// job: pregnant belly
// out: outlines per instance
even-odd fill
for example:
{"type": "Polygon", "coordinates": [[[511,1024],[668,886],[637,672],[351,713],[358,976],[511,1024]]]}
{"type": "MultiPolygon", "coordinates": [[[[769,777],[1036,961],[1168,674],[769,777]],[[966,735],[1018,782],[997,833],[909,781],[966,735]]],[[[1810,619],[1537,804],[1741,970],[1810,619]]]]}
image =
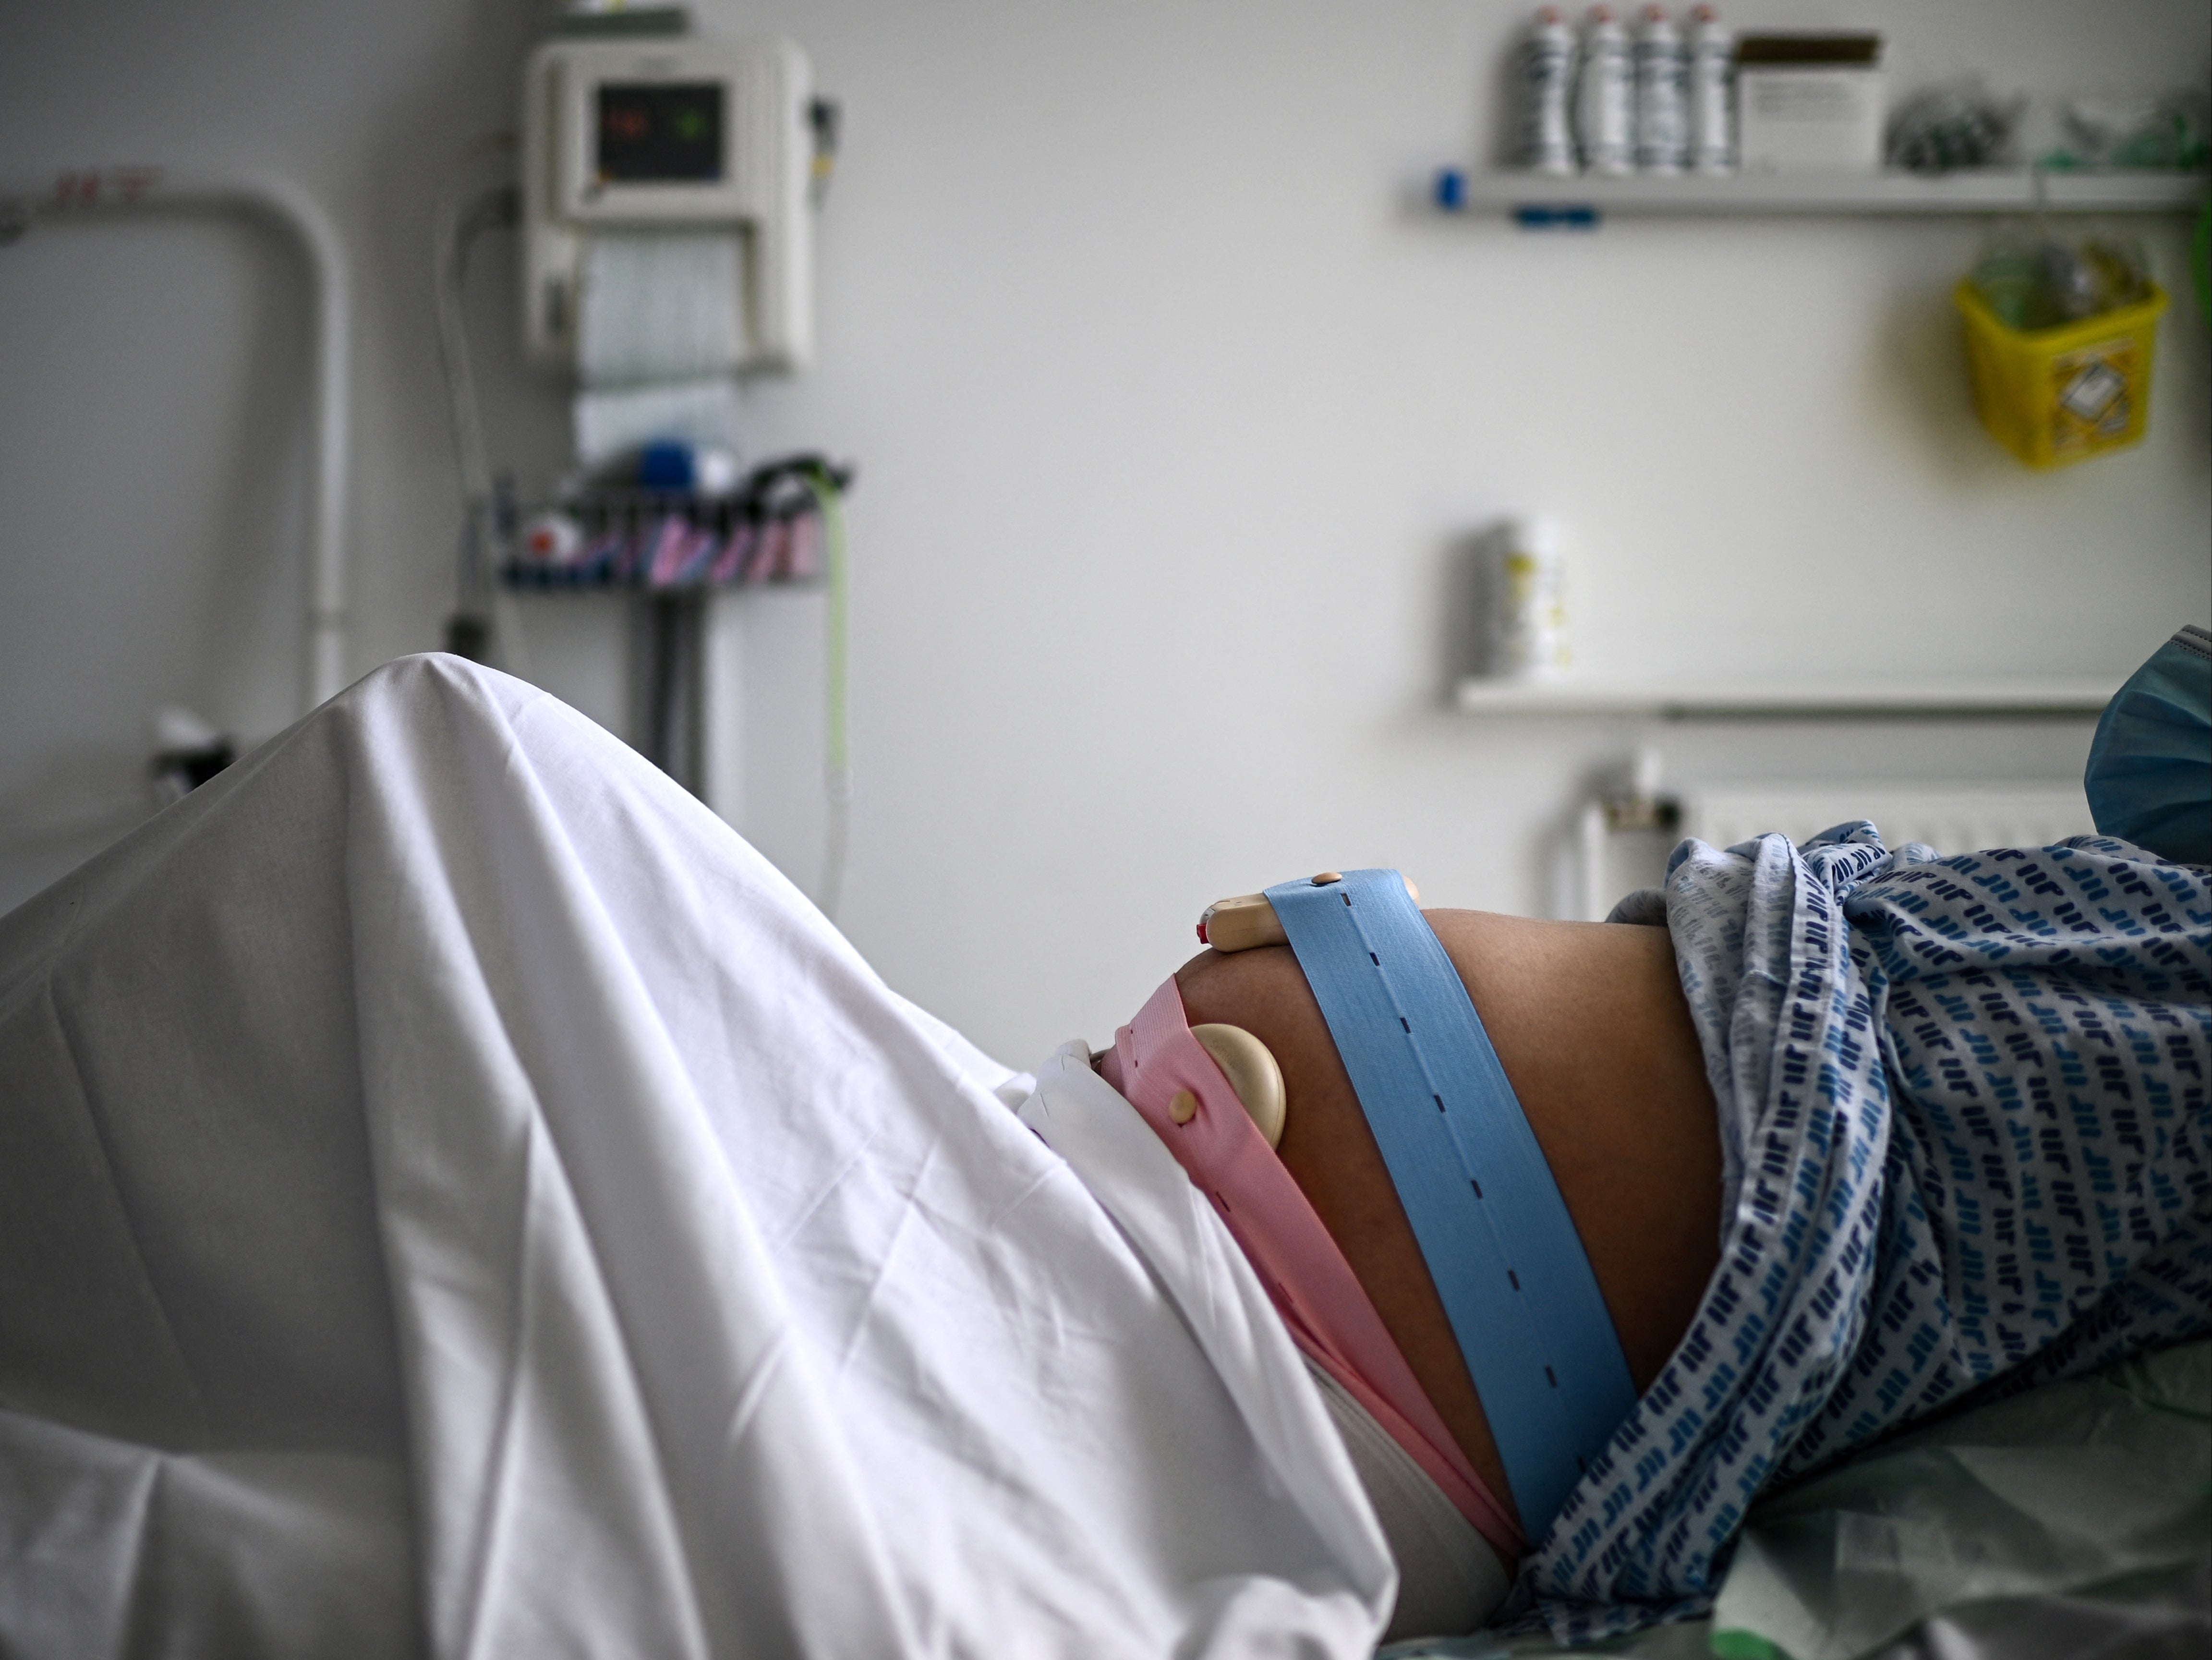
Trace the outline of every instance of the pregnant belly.
{"type": "MultiPolygon", "coordinates": [[[[1425,914],[1468,988],[1547,1161],[1589,1259],[1639,1392],[1659,1371],[1686,1329],[1718,1259],[1721,1160],[1715,1104],[1663,928],[1538,921],[1479,912],[1436,910],[1425,914]]],[[[1358,1276],[1415,1375],[1475,1468],[1509,1504],[1511,1491],[1474,1387],[1411,1228],[1320,1012],[1290,950],[1279,946],[1197,957],[1176,976],[1190,1022],[1242,1025],[1269,1046],[1283,1071],[1289,1105],[1279,1153],[1358,1276]]]]}

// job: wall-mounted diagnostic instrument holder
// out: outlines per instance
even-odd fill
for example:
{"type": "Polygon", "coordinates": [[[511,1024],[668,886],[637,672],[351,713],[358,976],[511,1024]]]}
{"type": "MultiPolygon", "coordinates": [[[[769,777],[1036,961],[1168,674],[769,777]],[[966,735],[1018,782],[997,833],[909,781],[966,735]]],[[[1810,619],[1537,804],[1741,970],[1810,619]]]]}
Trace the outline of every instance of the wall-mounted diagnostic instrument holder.
{"type": "Polygon", "coordinates": [[[452,649],[488,650],[497,585],[555,593],[629,591],[639,595],[640,748],[690,788],[711,798],[709,775],[736,780],[734,705],[708,685],[735,670],[711,670],[706,618],[711,594],[754,587],[821,584],[825,599],[828,827],[817,903],[833,914],[842,881],[851,779],[846,746],[846,565],[839,501],[851,472],[811,454],[784,458],[717,487],[702,463],[714,456],[730,469],[739,452],[738,377],[804,370],[813,353],[811,216],[828,185],[838,130],[836,106],[813,95],[809,60],[790,40],[696,38],[683,7],[644,5],[564,13],[525,66],[520,199],[522,337],[529,359],[574,381],[578,469],[553,504],[526,519],[489,465],[470,379],[459,290],[467,235],[496,220],[500,198],[456,218],[441,258],[441,316],[470,510],[452,649]],[[683,478],[664,477],[655,459],[681,453],[683,478]]]}

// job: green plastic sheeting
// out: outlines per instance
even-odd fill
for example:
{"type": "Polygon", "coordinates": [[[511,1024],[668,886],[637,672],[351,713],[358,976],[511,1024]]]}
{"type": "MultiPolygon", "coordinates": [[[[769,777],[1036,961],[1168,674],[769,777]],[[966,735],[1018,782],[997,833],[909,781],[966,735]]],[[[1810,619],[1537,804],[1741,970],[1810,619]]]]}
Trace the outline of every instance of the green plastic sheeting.
{"type": "MultiPolygon", "coordinates": [[[[2172,1568],[2205,1556],[2212,1543],[2212,1341],[2200,1340],[1954,1415],[1895,1438],[1753,1508],[1710,1620],[1654,1629],[1578,1651],[1666,1660],[1860,1660],[1945,1609],[1995,1600],[2061,1594],[2172,1568]]],[[[1472,1660],[1556,1651],[1545,1640],[1477,1635],[1443,1641],[1393,1645],[1385,1660],[1472,1660]]]]}
{"type": "Polygon", "coordinates": [[[1976,1409],[1901,1438],[1754,1509],[1714,1609],[1712,1651],[1728,1660],[1856,1660],[1947,1607],[2001,1597],[2063,1592],[2183,1563],[2204,1554],[2212,1537],[2212,1344],[2200,1341],[1976,1409]]]}

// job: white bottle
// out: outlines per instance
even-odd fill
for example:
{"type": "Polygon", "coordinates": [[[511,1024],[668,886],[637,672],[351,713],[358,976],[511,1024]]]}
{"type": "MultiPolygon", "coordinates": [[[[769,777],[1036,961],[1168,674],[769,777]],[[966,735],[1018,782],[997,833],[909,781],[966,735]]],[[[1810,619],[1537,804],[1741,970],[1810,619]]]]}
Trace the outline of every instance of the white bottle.
{"type": "Polygon", "coordinates": [[[1690,161],[1698,173],[1717,175],[1734,172],[1735,159],[1730,122],[1730,82],[1734,44],[1713,6],[1701,3],[1692,8],[1689,47],[1690,161]]]}
{"type": "Polygon", "coordinates": [[[1512,519],[1500,524],[1492,536],[1489,575],[1490,672],[1499,678],[1517,680],[1542,679],[1557,674],[1567,666],[1563,565],[1555,525],[1546,520],[1512,519]]]}
{"type": "Polygon", "coordinates": [[[1561,12],[1554,6],[1545,6],[1536,13],[1519,52],[1520,130],[1516,160],[1529,170],[1544,174],[1567,175],[1575,172],[1568,109],[1574,40],[1561,12]]]}
{"type": "Polygon", "coordinates": [[[1687,161],[1686,64],[1682,36],[1664,7],[1652,3],[1643,8],[1632,50],[1635,100],[1635,153],[1638,169],[1647,173],[1672,174],[1681,173],[1687,161]]]}
{"type": "Polygon", "coordinates": [[[1592,6],[1585,26],[1577,91],[1576,114],[1577,136],[1583,165],[1590,173],[1618,176],[1633,171],[1632,124],[1633,103],[1632,68],[1626,33],[1609,5],[1592,6]]]}

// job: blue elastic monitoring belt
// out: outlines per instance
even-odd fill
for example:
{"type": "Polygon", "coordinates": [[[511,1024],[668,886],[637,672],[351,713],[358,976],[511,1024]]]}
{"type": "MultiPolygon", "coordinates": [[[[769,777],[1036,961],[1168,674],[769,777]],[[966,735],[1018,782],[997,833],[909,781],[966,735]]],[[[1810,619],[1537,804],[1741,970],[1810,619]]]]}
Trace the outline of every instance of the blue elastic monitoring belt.
{"type": "Polygon", "coordinates": [[[1606,1305],[1558,1186],[1457,971],[1395,870],[1346,871],[1339,882],[1291,881],[1266,890],[1325,1018],[1393,1180],[1481,1400],[1528,1538],[1540,1539],[1583,1469],[1633,1406],[1636,1390],[1606,1305]]]}

